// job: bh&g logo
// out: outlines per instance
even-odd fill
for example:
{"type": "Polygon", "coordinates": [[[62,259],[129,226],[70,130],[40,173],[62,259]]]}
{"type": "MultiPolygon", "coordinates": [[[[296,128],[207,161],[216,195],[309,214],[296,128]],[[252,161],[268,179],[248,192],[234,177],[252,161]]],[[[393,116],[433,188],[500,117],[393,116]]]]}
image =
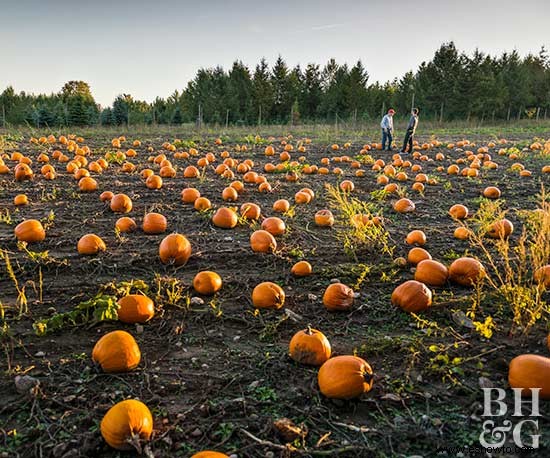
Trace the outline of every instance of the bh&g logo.
{"type": "MultiPolygon", "coordinates": [[[[502,447],[506,441],[510,432],[513,440],[517,447],[536,449],[539,447],[540,434],[524,434],[524,436],[530,438],[530,443],[524,443],[522,437],[522,429],[527,425],[536,432],[539,433],[538,420],[535,420],[531,417],[540,417],[539,408],[539,394],[540,388],[531,388],[531,401],[522,397],[522,388],[513,388],[514,396],[514,411],[511,417],[527,417],[513,424],[511,420],[505,420],[500,423],[492,420],[486,420],[483,424],[483,430],[479,437],[480,443],[482,447],[489,448],[502,447]],[[532,409],[524,414],[522,408],[525,405],[530,405],[532,409]]],[[[508,407],[504,400],[506,397],[506,390],[499,388],[483,388],[484,394],[484,406],[483,417],[501,417],[507,414],[508,407]],[[497,396],[492,397],[493,392],[497,396]]]]}

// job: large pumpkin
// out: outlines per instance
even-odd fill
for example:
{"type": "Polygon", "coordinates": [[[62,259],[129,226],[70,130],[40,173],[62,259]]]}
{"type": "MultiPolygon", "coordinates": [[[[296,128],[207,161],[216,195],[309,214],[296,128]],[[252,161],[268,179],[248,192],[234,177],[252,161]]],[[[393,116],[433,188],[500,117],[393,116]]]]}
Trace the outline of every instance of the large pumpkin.
{"type": "Polygon", "coordinates": [[[154,317],[154,303],[149,297],[139,294],[131,294],[125,296],[118,300],[119,309],[118,310],[118,316],[119,320],[128,323],[143,323],[154,317]]]}
{"type": "Polygon", "coordinates": [[[447,283],[448,275],[448,270],[446,266],[439,262],[431,259],[426,259],[418,263],[415,272],[415,280],[431,286],[443,286],[447,283]]]}
{"type": "Polygon", "coordinates": [[[250,243],[251,247],[254,252],[269,253],[274,252],[277,248],[277,242],[273,235],[267,231],[263,230],[257,230],[251,234],[250,239],[250,243]]]}
{"type": "Polygon", "coordinates": [[[143,231],[147,234],[160,234],[165,232],[167,228],[167,220],[165,216],[161,214],[152,212],[145,215],[143,221],[142,227],[143,231]]]}
{"type": "Polygon", "coordinates": [[[212,217],[212,223],[217,227],[228,229],[234,228],[238,223],[238,217],[235,211],[231,209],[224,207],[220,207],[215,213],[212,217]]]}
{"type": "Polygon", "coordinates": [[[289,354],[292,359],[300,363],[309,365],[318,366],[322,365],[325,361],[329,359],[331,355],[331,347],[329,342],[325,335],[320,331],[308,327],[307,329],[299,331],[292,337],[289,346],[289,354]]]}
{"type": "Polygon", "coordinates": [[[252,299],[253,305],[257,308],[270,308],[279,309],[284,305],[285,299],[285,291],[278,285],[271,282],[262,282],[255,287],[252,294],[252,299]]]}
{"type": "Polygon", "coordinates": [[[472,286],[481,280],[485,275],[485,270],[482,264],[476,259],[468,257],[463,257],[455,260],[449,267],[449,279],[453,282],[463,286],[472,286]]]}
{"type": "Polygon", "coordinates": [[[117,450],[128,451],[135,449],[141,453],[140,441],[149,441],[153,428],[153,421],[151,413],[145,404],[137,400],[126,400],[116,404],[110,408],[101,421],[100,428],[102,436],[109,445],[117,450]]]}
{"type": "Polygon", "coordinates": [[[193,280],[193,287],[199,294],[206,295],[212,295],[221,289],[222,285],[222,280],[219,274],[215,272],[211,271],[202,271],[197,273],[193,280]]]}
{"type": "Polygon", "coordinates": [[[409,251],[407,259],[410,264],[415,265],[416,265],[425,260],[429,260],[433,258],[432,257],[430,253],[426,250],[422,248],[418,247],[414,247],[409,251]]]}
{"type": "Polygon", "coordinates": [[[508,377],[509,383],[512,388],[523,388],[522,395],[530,395],[530,388],[541,388],[539,394],[542,399],[550,399],[550,358],[539,355],[529,354],[524,354],[514,358],[510,363],[508,377]]]}
{"type": "Polygon", "coordinates": [[[276,236],[284,234],[286,228],[285,224],[283,220],[277,217],[267,217],[262,223],[261,228],[267,231],[273,235],[276,236]]]}
{"type": "Polygon", "coordinates": [[[322,394],[329,398],[346,400],[356,398],[367,392],[372,388],[373,380],[373,372],[371,366],[364,360],[361,357],[345,355],[346,356],[338,356],[328,359],[321,367],[318,374],[318,383],[322,394]]]}
{"type": "Polygon", "coordinates": [[[125,331],[117,330],[106,334],[98,340],[93,349],[92,354],[92,360],[100,365],[104,372],[126,372],[136,368],[139,364],[141,356],[139,347],[132,335],[125,331]]]}
{"type": "Polygon", "coordinates": [[[176,266],[180,266],[185,265],[191,255],[192,251],[191,245],[187,238],[180,234],[174,233],[165,237],[159,245],[159,257],[164,264],[172,264],[176,266]]]}
{"type": "Polygon", "coordinates": [[[432,291],[424,284],[415,280],[409,280],[396,287],[392,293],[391,298],[391,303],[408,312],[416,313],[427,309],[432,303],[432,291]]]}
{"type": "Polygon", "coordinates": [[[111,199],[110,203],[110,207],[113,212],[120,213],[127,213],[131,211],[133,206],[132,201],[127,195],[123,194],[115,194],[111,199]]]}
{"type": "Polygon", "coordinates": [[[323,303],[328,311],[346,311],[352,308],[354,300],[354,291],[346,285],[341,283],[333,283],[327,287],[323,296],[323,303]]]}
{"type": "Polygon", "coordinates": [[[506,238],[512,233],[514,228],[512,222],[505,218],[504,219],[496,221],[490,225],[487,230],[487,234],[489,237],[497,239],[506,238]]]}
{"type": "Polygon", "coordinates": [[[14,233],[18,241],[32,243],[30,242],[35,242],[44,241],[46,234],[44,228],[39,220],[30,219],[24,221],[16,226],[14,233]]]}

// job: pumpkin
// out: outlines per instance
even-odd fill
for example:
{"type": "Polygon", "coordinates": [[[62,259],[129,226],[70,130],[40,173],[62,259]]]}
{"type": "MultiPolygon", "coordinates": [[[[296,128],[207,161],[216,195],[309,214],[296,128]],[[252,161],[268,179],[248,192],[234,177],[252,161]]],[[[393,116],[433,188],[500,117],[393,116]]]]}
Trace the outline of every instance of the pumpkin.
{"type": "Polygon", "coordinates": [[[120,232],[123,233],[127,233],[135,231],[137,229],[137,225],[134,219],[133,219],[129,217],[122,217],[117,220],[115,224],[115,228],[120,232]]]}
{"type": "Polygon", "coordinates": [[[410,232],[409,232],[407,236],[406,237],[406,243],[410,245],[424,245],[426,242],[426,236],[424,232],[420,230],[414,230],[410,232]]]}
{"type": "Polygon", "coordinates": [[[112,197],[110,203],[110,207],[113,212],[118,213],[129,213],[132,209],[133,206],[132,201],[127,195],[123,194],[117,194],[112,197]]]}
{"type": "Polygon", "coordinates": [[[463,257],[455,260],[449,267],[449,279],[453,282],[463,286],[471,286],[480,281],[485,275],[485,270],[482,264],[476,259],[468,257],[463,257]]]}
{"type": "Polygon", "coordinates": [[[283,213],[287,212],[290,208],[290,204],[288,200],[284,199],[281,199],[274,202],[273,207],[273,211],[277,212],[278,213],[283,213]]]}
{"type": "Polygon", "coordinates": [[[95,234],[86,234],[80,238],[77,244],[77,250],[79,254],[88,255],[94,255],[102,251],[106,251],[106,246],[104,242],[100,237],[95,234]]]}
{"type": "Polygon", "coordinates": [[[356,356],[344,355],[334,357],[327,360],[321,367],[318,374],[318,382],[321,393],[328,398],[348,400],[356,398],[371,390],[373,382],[373,372],[371,366],[363,359],[356,356]]]}
{"type": "Polygon", "coordinates": [[[400,213],[404,213],[413,212],[415,209],[415,204],[410,199],[404,198],[402,198],[395,202],[393,206],[394,210],[400,213]]]}
{"type": "Polygon", "coordinates": [[[285,291],[278,285],[271,282],[262,282],[255,287],[252,294],[252,303],[257,308],[262,308],[279,309],[284,305],[285,299],[285,291]]]}
{"type": "Polygon", "coordinates": [[[114,193],[110,191],[105,191],[101,193],[99,197],[101,202],[110,202],[114,196],[114,193]]]}
{"type": "Polygon", "coordinates": [[[545,288],[550,289],[550,264],[541,267],[536,270],[534,274],[534,278],[537,283],[540,284],[544,285],[545,288]]]}
{"type": "Polygon", "coordinates": [[[147,178],[145,183],[147,188],[150,189],[156,190],[161,188],[163,184],[163,182],[162,178],[158,175],[153,174],[148,177],[147,178]]]}
{"type": "Polygon", "coordinates": [[[465,240],[469,238],[471,234],[470,235],[470,230],[465,227],[457,227],[454,232],[454,237],[460,240],[465,240]]]}
{"type": "Polygon", "coordinates": [[[325,335],[320,331],[308,327],[307,329],[299,331],[293,336],[289,344],[289,356],[295,361],[302,364],[317,366],[321,365],[331,357],[331,347],[329,342],[325,335]]]}
{"type": "Polygon", "coordinates": [[[79,188],[82,192],[92,192],[96,190],[97,190],[98,186],[97,181],[94,179],[90,177],[84,177],[79,180],[78,184],[79,188]]]}
{"type": "Polygon", "coordinates": [[[284,234],[286,228],[285,224],[283,220],[277,217],[267,217],[262,223],[261,228],[267,231],[275,236],[284,234]]]}
{"type": "Polygon", "coordinates": [[[513,226],[512,222],[505,218],[495,222],[490,225],[487,230],[487,235],[492,238],[496,238],[503,239],[508,237],[513,231],[513,226]]]}
{"type": "Polygon", "coordinates": [[[143,323],[150,320],[154,315],[154,303],[149,297],[139,294],[130,294],[120,298],[117,302],[119,306],[118,313],[118,317],[120,321],[131,324],[136,323],[143,323]]]}
{"type": "Polygon", "coordinates": [[[312,271],[312,267],[310,263],[306,261],[299,261],[293,265],[291,269],[291,273],[295,276],[299,277],[303,277],[311,275],[312,271]]]}
{"type": "Polygon", "coordinates": [[[213,295],[221,289],[222,285],[222,280],[219,274],[215,272],[211,271],[201,271],[194,276],[193,283],[193,287],[199,294],[206,295],[213,295]]]}
{"type": "Polygon", "coordinates": [[[467,207],[461,204],[455,204],[449,208],[449,214],[452,218],[457,219],[464,219],[468,217],[469,211],[467,207]]]}
{"type": "Polygon", "coordinates": [[[139,347],[132,335],[127,332],[121,330],[117,330],[106,334],[98,340],[93,349],[92,354],[92,360],[100,365],[103,371],[108,373],[115,372],[126,372],[136,368],[139,364],[141,356],[139,347]]]}
{"type": "Polygon", "coordinates": [[[200,197],[195,200],[194,204],[194,208],[198,211],[204,211],[210,209],[212,205],[211,204],[210,200],[205,197],[200,197]]]}
{"type": "Polygon", "coordinates": [[[543,399],[550,399],[550,358],[539,355],[531,354],[524,354],[514,358],[510,363],[509,368],[508,379],[509,383],[512,388],[522,388],[522,395],[529,396],[531,393],[530,388],[540,388],[539,396],[543,399]]]}
{"type": "Polygon", "coordinates": [[[186,188],[182,190],[181,194],[181,198],[184,203],[195,203],[196,200],[200,197],[200,193],[197,189],[193,188],[186,188]]]}
{"type": "Polygon", "coordinates": [[[149,441],[153,428],[153,421],[151,413],[145,404],[137,400],[126,400],[116,404],[110,408],[101,421],[100,428],[102,436],[109,445],[117,450],[128,451],[135,449],[141,454],[141,448],[140,441],[149,441]]]}
{"type": "Polygon", "coordinates": [[[328,311],[346,311],[351,309],[354,301],[354,291],[346,285],[341,283],[333,283],[326,288],[323,297],[323,303],[328,311]]]}
{"type": "Polygon", "coordinates": [[[269,253],[274,252],[277,248],[277,242],[272,234],[264,230],[257,230],[251,234],[250,239],[250,243],[251,247],[254,252],[269,253]]]}
{"type": "Polygon", "coordinates": [[[14,231],[15,236],[19,242],[27,242],[29,243],[43,241],[46,236],[45,230],[40,221],[34,219],[30,219],[24,221],[17,225],[14,231]]]}
{"type": "Polygon", "coordinates": [[[238,223],[238,217],[235,211],[226,207],[221,207],[216,211],[212,217],[212,222],[214,226],[226,229],[230,229],[236,227],[238,223]]]}
{"type": "Polygon", "coordinates": [[[147,234],[160,234],[165,232],[167,228],[167,221],[165,217],[161,214],[157,213],[149,213],[144,216],[142,227],[143,231],[147,234]]]}
{"type": "Polygon", "coordinates": [[[432,303],[432,292],[425,284],[415,280],[409,280],[396,287],[392,293],[391,298],[391,303],[396,306],[398,306],[405,311],[415,313],[426,310],[432,303]]]}
{"type": "Polygon", "coordinates": [[[486,198],[494,199],[498,199],[501,195],[501,192],[498,187],[490,186],[484,189],[483,194],[486,198]]]}
{"type": "Polygon", "coordinates": [[[352,192],[355,188],[355,186],[353,182],[349,180],[345,180],[340,183],[340,189],[345,192],[352,192]]]}
{"type": "Polygon", "coordinates": [[[230,458],[225,454],[220,452],[207,450],[205,451],[198,452],[191,456],[191,458],[230,458]]]}
{"type": "Polygon", "coordinates": [[[224,188],[222,192],[222,199],[225,201],[237,201],[238,199],[238,193],[236,189],[230,186],[225,188],[224,188]]]}
{"type": "Polygon", "coordinates": [[[252,203],[245,203],[241,205],[240,209],[240,213],[243,218],[251,220],[257,220],[261,215],[261,211],[260,207],[256,204],[252,203]]]}
{"type": "Polygon", "coordinates": [[[314,217],[315,222],[317,226],[324,227],[331,227],[334,225],[335,219],[331,211],[327,209],[323,209],[316,212],[316,213],[314,217]]]}
{"type": "Polygon", "coordinates": [[[159,257],[164,264],[172,264],[176,266],[180,266],[185,265],[191,255],[192,251],[191,245],[187,238],[180,234],[174,233],[165,237],[161,242],[159,246],[159,257]]]}
{"type": "Polygon", "coordinates": [[[18,194],[14,199],[14,205],[17,206],[27,205],[28,203],[28,197],[24,194],[18,194]]]}
{"type": "Polygon", "coordinates": [[[415,280],[431,286],[442,286],[446,284],[449,275],[447,267],[441,263],[431,259],[427,259],[418,263],[414,276],[415,280]]]}
{"type": "Polygon", "coordinates": [[[422,248],[418,247],[413,247],[409,252],[407,258],[408,262],[413,265],[417,265],[419,263],[424,260],[428,260],[432,259],[432,257],[430,253],[426,250],[422,248]]]}
{"type": "Polygon", "coordinates": [[[34,174],[32,170],[27,164],[23,163],[18,163],[14,169],[14,174],[16,181],[21,181],[28,180],[32,179],[32,178],[34,174]]]}

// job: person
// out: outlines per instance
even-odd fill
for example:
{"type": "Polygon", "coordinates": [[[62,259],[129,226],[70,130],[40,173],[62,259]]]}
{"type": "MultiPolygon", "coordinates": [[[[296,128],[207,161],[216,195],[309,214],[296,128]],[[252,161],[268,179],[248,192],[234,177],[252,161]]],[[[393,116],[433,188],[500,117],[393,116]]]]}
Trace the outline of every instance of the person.
{"type": "Polygon", "coordinates": [[[401,152],[403,154],[407,153],[411,153],[413,149],[413,140],[418,124],[418,115],[419,111],[418,108],[413,108],[411,111],[411,117],[408,124],[403,145],[401,152]],[[406,150],[408,145],[408,151],[406,150]]]}
{"type": "Polygon", "coordinates": [[[381,123],[382,133],[382,149],[387,151],[391,151],[393,138],[393,116],[395,112],[391,107],[387,113],[382,119],[381,123]],[[386,141],[388,142],[386,149],[386,141]]]}

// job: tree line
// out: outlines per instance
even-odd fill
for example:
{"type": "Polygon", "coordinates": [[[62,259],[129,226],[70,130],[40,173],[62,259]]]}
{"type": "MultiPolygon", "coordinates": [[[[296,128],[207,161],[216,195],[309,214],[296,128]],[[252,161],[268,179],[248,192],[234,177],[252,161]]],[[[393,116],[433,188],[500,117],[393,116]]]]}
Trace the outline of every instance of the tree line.
{"type": "Polygon", "coordinates": [[[252,70],[240,61],[235,61],[229,70],[218,67],[200,69],[184,90],[175,92],[166,99],[158,97],[151,103],[134,99],[130,94],[120,94],[108,108],[96,104],[89,85],[82,81],[69,81],[58,93],[33,95],[24,92],[16,93],[12,87],[7,87],[0,95],[0,125],[16,125],[27,124],[38,127],[99,125],[211,123],[223,125],[294,124],[313,122],[358,122],[379,118],[390,106],[405,117],[413,105],[420,107],[423,118],[441,121],[458,120],[504,120],[527,118],[540,118],[550,116],[550,60],[544,47],[536,54],[529,54],[522,58],[515,50],[494,57],[477,50],[471,55],[459,52],[453,42],[442,44],[429,62],[422,62],[416,71],[382,84],[378,82],[369,83],[369,74],[360,60],[352,66],[337,63],[333,58],[323,66],[311,63],[303,68],[298,65],[291,69],[280,55],[271,68],[264,58],[252,70]]]}

